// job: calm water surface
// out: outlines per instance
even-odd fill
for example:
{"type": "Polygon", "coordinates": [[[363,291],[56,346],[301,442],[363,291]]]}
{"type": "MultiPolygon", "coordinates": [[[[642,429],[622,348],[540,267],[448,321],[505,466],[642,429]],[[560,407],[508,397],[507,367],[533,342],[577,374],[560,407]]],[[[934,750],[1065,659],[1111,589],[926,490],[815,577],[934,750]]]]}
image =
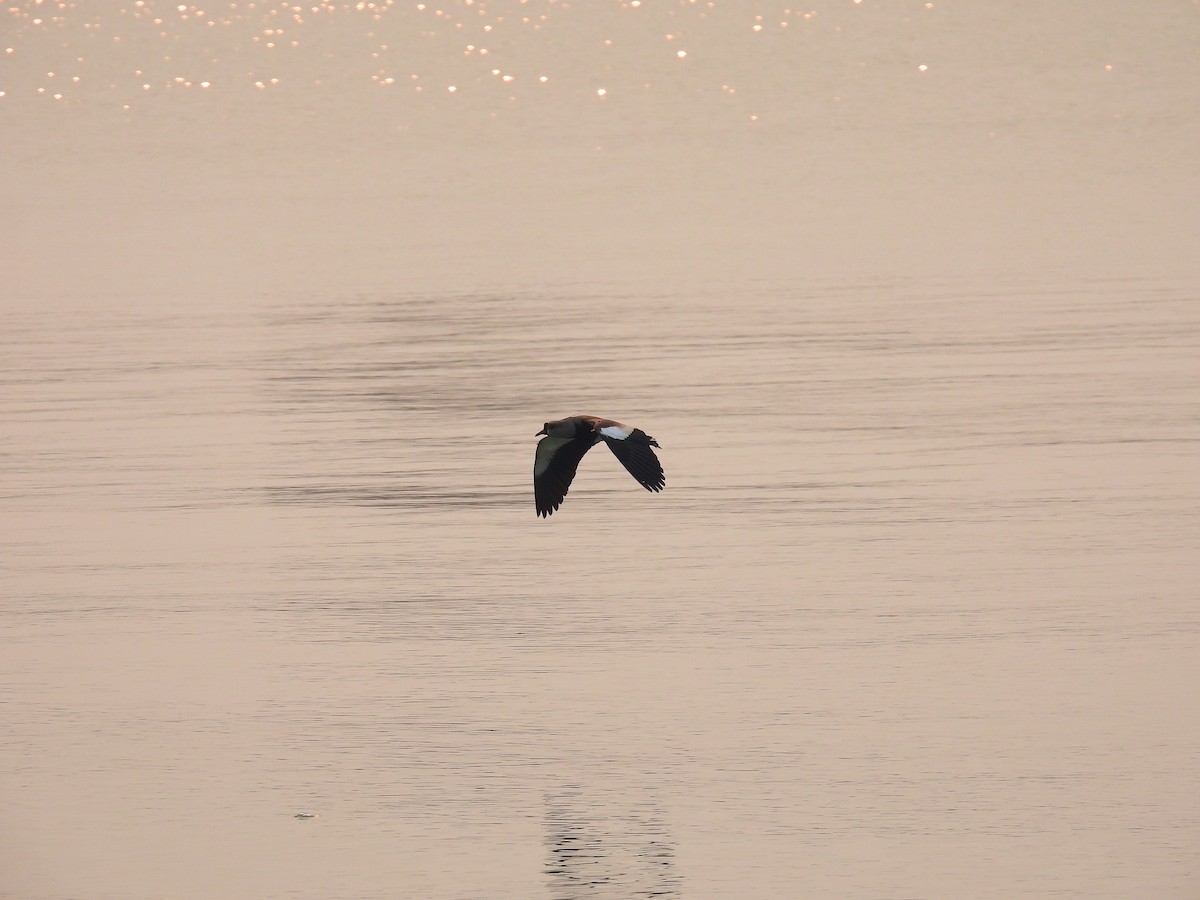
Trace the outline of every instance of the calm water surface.
{"type": "Polygon", "coordinates": [[[1200,21],[1195,4],[1057,3],[712,2],[188,4],[13,3],[6,11],[0,63],[0,323],[0,898],[7,900],[372,900],[376,898],[1165,898],[1200,897],[1200,604],[1200,280],[1195,243],[1200,195],[1200,21]],[[530,488],[535,434],[545,420],[582,412],[641,426],[661,442],[666,492],[643,492],[604,450],[588,456],[562,510],[539,521],[530,488]]]}
{"type": "Polygon", "coordinates": [[[1187,896],[1196,882],[1196,529],[1195,406],[1200,319],[1194,297],[1176,284],[1135,281],[1068,284],[1046,292],[1019,285],[868,283],[744,287],[733,310],[725,287],[704,293],[312,296],[225,310],[26,311],[5,331],[4,416],[9,423],[4,630],[6,895],[29,897],[748,896],[1005,896],[1187,896]],[[589,456],[562,511],[537,521],[528,477],[542,419],[580,411],[627,417],[660,439],[669,488],[659,496],[641,491],[606,453],[589,456]]]}

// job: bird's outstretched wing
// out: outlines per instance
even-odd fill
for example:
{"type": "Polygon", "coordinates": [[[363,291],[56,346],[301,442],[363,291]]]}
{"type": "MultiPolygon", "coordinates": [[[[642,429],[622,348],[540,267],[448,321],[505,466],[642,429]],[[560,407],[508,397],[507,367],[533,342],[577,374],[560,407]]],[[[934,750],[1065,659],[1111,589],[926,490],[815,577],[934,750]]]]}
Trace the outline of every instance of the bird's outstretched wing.
{"type": "Polygon", "coordinates": [[[650,440],[641,430],[635,429],[627,439],[616,439],[604,436],[605,443],[621,463],[642,486],[651,492],[660,492],[665,486],[665,476],[661,465],[650,444],[650,440]]]}
{"type": "Polygon", "coordinates": [[[593,444],[588,439],[572,438],[546,437],[537,444],[534,466],[534,481],[535,503],[538,515],[544,517],[551,515],[561,504],[577,471],[580,461],[593,444]]]}

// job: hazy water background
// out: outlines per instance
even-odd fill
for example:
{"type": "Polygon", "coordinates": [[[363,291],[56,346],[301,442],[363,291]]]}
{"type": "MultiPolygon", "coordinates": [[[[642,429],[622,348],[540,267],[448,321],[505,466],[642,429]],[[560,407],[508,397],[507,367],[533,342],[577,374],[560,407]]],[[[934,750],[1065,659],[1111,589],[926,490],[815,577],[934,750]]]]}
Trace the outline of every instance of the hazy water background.
{"type": "Polygon", "coordinates": [[[1200,889],[1200,715],[1197,711],[1200,287],[1197,252],[1200,26],[1195,4],[823,4],[819,6],[644,4],[319,5],[320,14],[153,4],[91,11],[64,4],[16,4],[5,23],[0,92],[5,213],[0,411],[4,423],[0,896],[16,898],[303,897],[1194,897],[1200,889]],[[658,437],[669,486],[661,496],[642,492],[606,453],[589,456],[562,511],[537,521],[529,483],[535,432],[546,418],[578,412],[616,416],[658,437]]]}

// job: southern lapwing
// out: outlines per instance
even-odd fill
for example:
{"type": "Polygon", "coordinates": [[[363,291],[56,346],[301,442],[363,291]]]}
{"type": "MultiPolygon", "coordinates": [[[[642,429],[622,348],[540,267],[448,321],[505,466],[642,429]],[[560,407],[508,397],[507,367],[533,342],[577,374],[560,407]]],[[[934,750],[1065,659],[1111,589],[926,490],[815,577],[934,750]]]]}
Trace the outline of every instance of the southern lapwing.
{"type": "Polygon", "coordinates": [[[534,465],[534,489],[537,514],[542,517],[549,517],[563,502],[582,458],[591,447],[603,441],[627,470],[647,491],[658,492],[665,488],[665,478],[661,464],[651,448],[660,446],[655,440],[642,431],[605,418],[581,415],[548,422],[538,434],[546,436],[537,444],[534,465]]]}

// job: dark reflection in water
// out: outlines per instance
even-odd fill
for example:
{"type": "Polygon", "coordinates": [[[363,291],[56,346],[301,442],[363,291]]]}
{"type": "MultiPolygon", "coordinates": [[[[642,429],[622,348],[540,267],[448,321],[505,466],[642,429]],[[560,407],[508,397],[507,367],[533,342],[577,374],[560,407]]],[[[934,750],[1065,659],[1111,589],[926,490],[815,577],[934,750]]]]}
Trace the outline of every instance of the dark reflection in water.
{"type": "Polygon", "coordinates": [[[595,797],[591,797],[578,785],[567,785],[545,797],[547,862],[545,871],[549,879],[550,896],[557,900],[598,897],[681,897],[681,879],[675,867],[675,844],[668,832],[659,804],[648,798],[630,808],[627,804],[615,811],[595,797]]]}
{"type": "MultiPolygon", "coordinates": [[[[532,486],[526,491],[431,491],[399,485],[390,488],[346,485],[327,486],[305,484],[294,486],[266,486],[254,495],[265,495],[266,502],[276,504],[388,507],[439,509],[466,507],[505,507],[526,501],[532,506],[532,486]]],[[[247,502],[251,502],[254,498],[249,496],[247,502]]]]}

